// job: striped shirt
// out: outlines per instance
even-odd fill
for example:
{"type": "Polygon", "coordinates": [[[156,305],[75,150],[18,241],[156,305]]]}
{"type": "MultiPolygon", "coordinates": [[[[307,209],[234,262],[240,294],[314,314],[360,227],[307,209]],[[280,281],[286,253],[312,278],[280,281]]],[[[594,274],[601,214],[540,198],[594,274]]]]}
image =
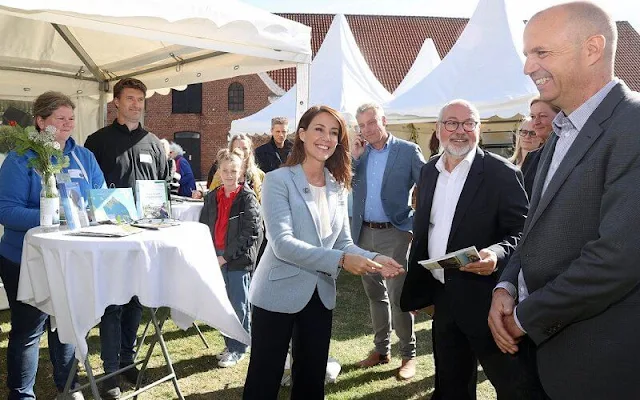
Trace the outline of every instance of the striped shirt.
{"type": "MultiPolygon", "coordinates": [[[[553,121],[554,131],[558,138],[547,174],[544,183],[541,196],[544,195],[549,183],[571,147],[579,133],[593,113],[598,107],[614,86],[619,83],[619,79],[613,79],[567,117],[563,111],[556,115],[553,121]]],[[[518,297],[520,303],[525,300],[529,293],[522,270],[519,271],[518,278],[518,285],[517,296],[515,289],[511,283],[507,282],[500,282],[497,287],[505,288],[514,298],[518,297]]],[[[517,325],[525,332],[517,316],[517,305],[514,311],[514,318],[517,325]]]]}
{"type": "Polygon", "coordinates": [[[616,78],[608,83],[594,95],[568,116],[562,111],[556,115],[553,121],[554,131],[558,137],[552,158],[543,187],[542,194],[544,194],[548,185],[571,146],[589,118],[614,86],[619,82],[616,78]]]}

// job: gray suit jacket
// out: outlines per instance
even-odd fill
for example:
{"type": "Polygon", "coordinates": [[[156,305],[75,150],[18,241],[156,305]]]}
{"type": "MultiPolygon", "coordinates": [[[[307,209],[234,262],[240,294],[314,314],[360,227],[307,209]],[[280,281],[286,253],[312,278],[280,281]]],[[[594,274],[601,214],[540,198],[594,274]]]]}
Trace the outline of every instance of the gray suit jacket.
{"type": "Polygon", "coordinates": [[[550,165],[557,138],[554,134],[541,155],[540,164],[534,184],[530,209],[521,240],[501,278],[517,286],[518,272],[522,269],[530,295],[517,306],[517,316],[523,327],[538,347],[537,356],[540,378],[547,393],[554,399],[640,399],[640,381],[636,378],[640,363],[640,342],[636,335],[640,327],[640,215],[637,209],[640,195],[640,96],[619,82],[611,91],[589,119],[573,143],[542,196],[542,186],[550,165]]]}
{"type": "MultiPolygon", "coordinates": [[[[416,144],[397,138],[390,134],[389,141],[389,154],[383,177],[381,195],[384,212],[395,227],[403,231],[411,231],[414,211],[410,205],[409,192],[420,179],[420,171],[425,161],[420,149],[416,144]]],[[[358,242],[364,218],[365,204],[367,193],[366,171],[369,152],[368,146],[362,156],[353,163],[354,174],[353,183],[353,203],[351,229],[352,237],[358,242]]]]}
{"type": "Polygon", "coordinates": [[[332,232],[327,238],[321,239],[319,234],[320,218],[318,209],[301,166],[283,167],[267,174],[262,187],[262,205],[268,243],[251,282],[250,293],[250,302],[254,305],[273,312],[288,313],[297,313],[306,306],[316,289],[321,300],[327,309],[335,308],[336,292],[335,282],[339,272],[338,265],[343,252],[358,254],[370,258],[376,257],[377,253],[365,251],[354,245],[348,229],[347,192],[325,168],[327,195],[332,232]]]}

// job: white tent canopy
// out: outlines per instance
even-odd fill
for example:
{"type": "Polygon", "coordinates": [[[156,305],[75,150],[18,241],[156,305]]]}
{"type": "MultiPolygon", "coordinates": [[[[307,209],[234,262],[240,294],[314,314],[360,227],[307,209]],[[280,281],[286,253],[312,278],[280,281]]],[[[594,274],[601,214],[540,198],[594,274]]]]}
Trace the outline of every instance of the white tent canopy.
{"type": "Polygon", "coordinates": [[[425,78],[441,61],[441,60],[432,38],[426,38],[414,62],[402,81],[394,91],[393,94],[394,98],[402,95],[425,78]]]}
{"type": "MultiPolygon", "coordinates": [[[[358,106],[366,102],[376,102],[382,104],[390,99],[391,95],[379,82],[368,66],[357,45],[344,15],[337,14],[334,18],[322,44],[311,65],[310,72],[309,105],[328,105],[340,111],[350,124],[355,121],[355,112],[358,106]]],[[[290,128],[294,129],[297,121],[295,117],[296,99],[296,84],[289,91],[276,101],[257,113],[239,120],[232,121],[230,133],[269,134],[271,118],[278,116],[286,116],[291,121],[290,128]]]]}
{"type": "Polygon", "coordinates": [[[506,118],[527,112],[529,100],[539,93],[530,78],[523,74],[524,59],[522,52],[522,36],[524,28],[524,23],[507,10],[506,0],[480,0],[474,13],[458,40],[439,65],[419,83],[384,106],[389,123],[416,123],[436,120],[440,107],[447,102],[459,98],[466,99],[478,107],[482,118],[497,116],[506,118]]]}
{"type": "Polygon", "coordinates": [[[0,0],[0,94],[0,98],[30,101],[46,90],[57,90],[72,96],[78,103],[79,124],[75,133],[82,138],[97,128],[103,118],[104,105],[108,98],[105,93],[118,79],[131,76],[140,79],[152,90],[173,87],[294,66],[306,69],[311,60],[310,28],[234,0],[186,0],[175,2],[155,0],[112,0],[108,2],[79,2],[75,0],[0,0]]]}

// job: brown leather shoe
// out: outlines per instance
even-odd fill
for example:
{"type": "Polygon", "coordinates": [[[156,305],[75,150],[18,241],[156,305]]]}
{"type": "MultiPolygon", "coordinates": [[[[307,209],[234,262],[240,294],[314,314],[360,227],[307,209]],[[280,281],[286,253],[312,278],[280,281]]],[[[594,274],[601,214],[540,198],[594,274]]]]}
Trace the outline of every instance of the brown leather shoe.
{"type": "Polygon", "coordinates": [[[399,380],[408,380],[414,377],[416,373],[416,367],[417,363],[415,358],[410,359],[403,359],[401,366],[398,370],[397,376],[399,380]]]}
{"type": "Polygon", "coordinates": [[[390,362],[390,354],[381,354],[376,351],[372,351],[367,358],[359,362],[358,365],[362,368],[367,368],[382,364],[386,364],[390,362]]]}

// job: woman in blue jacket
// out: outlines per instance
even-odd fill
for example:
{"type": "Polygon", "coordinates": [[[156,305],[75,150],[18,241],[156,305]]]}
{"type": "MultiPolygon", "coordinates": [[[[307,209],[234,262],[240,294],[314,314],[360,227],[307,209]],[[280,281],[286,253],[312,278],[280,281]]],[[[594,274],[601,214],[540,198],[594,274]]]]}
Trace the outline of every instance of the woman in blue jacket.
{"type": "Polygon", "coordinates": [[[291,400],[324,400],[324,384],[332,327],[332,312],[336,303],[336,280],[341,269],[353,274],[380,273],[385,277],[393,277],[403,272],[401,266],[390,257],[366,251],[354,245],[351,237],[347,212],[347,194],[351,181],[351,162],[346,122],[336,110],[327,106],[312,106],[302,117],[298,126],[292,152],[285,166],[267,173],[263,187],[262,207],[268,240],[266,249],[254,274],[250,289],[250,302],[252,306],[251,357],[243,395],[244,400],[262,399],[271,400],[277,398],[290,341],[293,355],[291,400]]]}
{"type": "MultiPolygon", "coordinates": [[[[34,386],[38,362],[40,337],[47,325],[50,357],[53,365],[53,379],[60,393],[63,389],[74,360],[74,346],[59,342],[57,332],[52,332],[49,328],[49,316],[38,309],[17,300],[17,295],[23,239],[28,230],[39,225],[39,205],[41,186],[40,178],[34,169],[27,166],[29,159],[36,155],[31,151],[21,157],[14,152],[9,152],[0,169],[0,222],[4,227],[4,234],[0,242],[0,275],[7,293],[11,315],[11,327],[7,355],[7,385],[9,389],[8,399],[35,399],[34,386]]],[[[38,97],[34,103],[35,127],[40,132],[50,125],[56,128],[55,138],[70,161],[70,166],[62,171],[68,174],[73,182],[78,182],[86,202],[90,188],[100,188],[105,186],[105,180],[93,154],[88,150],[77,145],[70,136],[75,125],[74,114],[75,105],[69,97],[59,92],[46,92],[38,97]]],[[[83,399],[82,392],[73,393],[73,399],[83,399]]]]}
{"type": "Polygon", "coordinates": [[[184,155],[185,153],[182,147],[176,143],[170,143],[170,157],[174,160],[176,168],[176,172],[179,176],[179,182],[178,195],[188,197],[192,197],[192,191],[196,190],[196,181],[191,167],[184,155]]]}

